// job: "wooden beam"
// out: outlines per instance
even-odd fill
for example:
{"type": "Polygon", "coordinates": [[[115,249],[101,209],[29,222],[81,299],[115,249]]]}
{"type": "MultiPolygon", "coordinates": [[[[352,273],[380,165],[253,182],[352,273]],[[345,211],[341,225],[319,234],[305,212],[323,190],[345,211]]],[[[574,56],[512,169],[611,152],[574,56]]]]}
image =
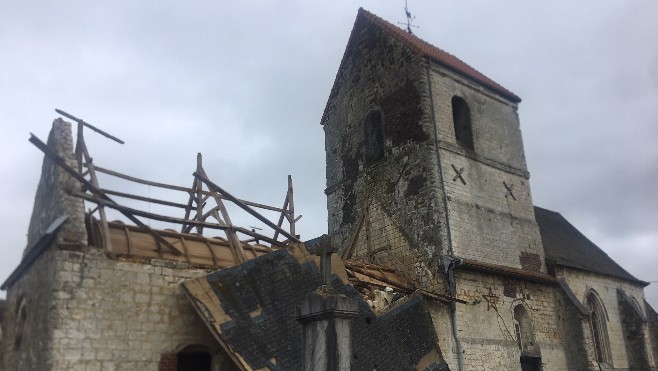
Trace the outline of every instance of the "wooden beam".
{"type": "MultiPolygon", "coordinates": [[[[88,181],[66,163],[66,160],[56,153],[37,137],[32,133],[29,141],[42,151],[48,157],[61,167],[73,177],[80,182],[88,189],[100,197],[106,206],[118,205],[100,190],[88,181]]],[[[180,251],[170,244],[149,227],[143,223],[127,210],[119,210],[121,213],[134,223],[149,232],[156,240],[161,242],[170,249],[174,255],[181,255],[180,251]]]]}
{"type": "Polygon", "coordinates": [[[57,109],[54,110],[61,115],[66,117],[77,122],[79,124],[83,125],[100,134],[104,136],[121,144],[124,144],[125,142],[118,138],[82,120],[61,110],[57,109]]]}
{"type": "Polygon", "coordinates": [[[135,215],[151,219],[170,223],[181,224],[185,223],[194,226],[201,224],[206,228],[216,229],[221,230],[232,229],[238,232],[264,241],[276,246],[282,247],[286,245],[279,241],[273,240],[272,238],[262,235],[241,227],[222,226],[214,223],[200,222],[165,216],[134,209],[114,203],[109,203],[105,200],[100,199],[91,195],[78,192],[71,192],[73,196],[79,197],[91,202],[98,203],[103,203],[108,207],[123,212],[131,213],[135,215]]]}
{"type": "Polygon", "coordinates": [[[205,183],[211,191],[215,191],[220,193],[227,200],[231,201],[251,215],[255,217],[262,222],[272,228],[279,231],[282,235],[295,242],[301,242],[300,240],[286,231],[279,227],[244,203],[240,200],[236,198],[216,184],[211,181],[201,174],[195,172],[193,175],[205,183]]]}
{"type": "Polygon", "coordinates": [[[187,245],[185,238],[182,236],[180,238],[184,250],[184,254],[186,258],[188,264],[192,264],[188,246],[187,245]]]}
{"type": "Polygon", "coordinates": [[[350,259],[355,245],[358,240],[359,234],[365,219],[365,212],[364,212],[359,220],[357,227],[350,241],[351,241],[347,248],[348,249],[345,249],[341,255],[342,259],[350,259]]]}
{"type": "Polygon", "coordinates": [[[130,233],[128,228],[126,227],[124,227],[125,234],[127,241],[128,255],[132,255],[132,243],[130,233]]]}
{"type": "MultiPolygon", "coordinates": [[[[91,181],[91,184],[98,189],[99,185],[98,180],[95,172],[93,163],[83,138],[82,131],[83,130],[82,123],[78,123],[78,136],[79,142],[78,144],[81,149],[82,157],[89,164],[88,168],[91,181]]],[[[99,207],[99,212],[101,223],[101,229],[103,230],[105,237],[105,247],[110,254],[113,252],[113,248],[109,233],[109,228],[107,224],[107,218],[104,207],[99,207]]],[[[82,166],[80,162],[79,167],[82,166]]]]}
{"type": "Polygon", "coordinates": [[[288,210],[288,214],[287,216],[289,221],[290,227],[290,234],[294,236],[296,236],[296,232],[294,214],[294,205],[293,188],[293,184],[291,175],[288,175],[288,193],[289,199],[288,210]]]}
{"type": "MultiPolygon", "coordinates": [[[[189,194],[194,194],[196,189],[172,185],[141,179],[97,166],[95,166],[95,170],[102,173],[137,183],[161,188],[185,192],[189,194]]],[[[263,209],[277,212],[281,212],[286,210],[262,204],[245,200],[239,199],[239,201],[247,205],[263,209]]],[[[206,196],[210,195],[211,191],[201,191],[206,196]]],[[[220,196],[225,199],[221,194],[220,196]]]]}
{"type": "MultiPolygon", "coordinates": [[[[186,220],[189,218],[191,211],[193,205],[194,197],[192,193],[189,193],[188,203],[187,204],[185,208],[185,212],[184,219],[186,220]]],[[[188,230],[186,224],[181,225],[181,233],[185,233],[191,231],[191,225],[189,229],[188,230]]],[[[195,178],[193,181],[192,188],[194,188],[197,181],[195,178]]]]}
{"type": "MultiPolygon", "coordinates": [[[[196,197],[195,196],[196,204],[196,212],[195,219],[198,221],[202,221],[203,208],[204,204],[202,200],[203,196],[203,183],[197,180],[195,183],[195,187],[196,197]]],[[[197,153],[197,162],[196,171],[201,173],[202,169],[202,157],[201,153],[197,153]]],[[[201,235],[203,234],[203,227],[198,225],[197,226],[197,233],[201,235]]]]}
{"type": "MultiPolygon", "coordinates": [[[[232,250],[238,263],[242,263],[246,261],[242,245],[234,230],[228,227],[225,231],[228,240],[232,250]]],[[[224,223],[228,226],[232,226],[232,222],[228,213],[224,205],[222,200],[217,192],[213,192],[213,197],[217,205],[218,210],[221,212],[224,223]]],[[[201,173],[205,175],[205,171],[202,169],[200,169],[201,173]]],[[[221,220],[218,215],[217,219],[221,220]]]]}
{"type": "Polygon", "coordinates": [[[153,203],[179,208],[186,208],[186,205],[178,203],[146,197],[136,195],[110,190],[103,188],[98,188],[103,192],[110,195],[142,201],[147,202],[153,203]]]}
{"type": "MultiPolygon", "coordinates": [[[[286,195],[281,213],[279,219],[276,226],[280,227],[282,226],[284,217],[286,216],[289,200],[289,196],[287,192],[286,191],[286,195]]],[[[279,233],[276,229],[274,236],[273,237],[276,241],[278,238],[279,233]]]]}

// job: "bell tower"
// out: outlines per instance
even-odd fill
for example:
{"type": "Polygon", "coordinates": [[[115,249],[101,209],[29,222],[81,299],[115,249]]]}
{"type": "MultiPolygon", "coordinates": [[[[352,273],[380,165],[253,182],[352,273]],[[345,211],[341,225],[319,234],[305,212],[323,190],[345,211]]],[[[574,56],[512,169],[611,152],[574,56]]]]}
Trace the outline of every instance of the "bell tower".
{"type": "Polygon", "coordinates": [[[325,131],[329,232],[343,248],[343,257],[358,257],[375,262],[413,267],[417,276],[422,269],[436,270],[443,256],[456,257],[468,263],[540,272],[546,271],[539,229],[535,219],[517,110],[520,98],[454,56],[360,8],[321,122],[325,131]]]}

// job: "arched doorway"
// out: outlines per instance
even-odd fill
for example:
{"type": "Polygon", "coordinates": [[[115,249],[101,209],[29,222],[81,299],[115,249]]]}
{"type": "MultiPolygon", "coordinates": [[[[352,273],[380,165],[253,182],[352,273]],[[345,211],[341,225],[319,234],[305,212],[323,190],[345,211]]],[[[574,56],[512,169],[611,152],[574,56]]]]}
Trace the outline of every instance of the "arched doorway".
{"type": "Polygon", "coordinates": [[[199,345],[192,345],[186,347],[177,353],[177,371],[211,371],[211,355],[206,347],[199,345]]]}

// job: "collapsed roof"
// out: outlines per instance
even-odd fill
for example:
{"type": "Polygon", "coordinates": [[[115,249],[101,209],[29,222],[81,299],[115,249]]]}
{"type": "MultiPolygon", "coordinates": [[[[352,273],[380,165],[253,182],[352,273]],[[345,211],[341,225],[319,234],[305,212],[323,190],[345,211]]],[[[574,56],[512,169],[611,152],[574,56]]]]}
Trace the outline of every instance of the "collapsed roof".
{"type": "MultiPolygon", "coordinates": [[[[217,271],[207,276],[186,281],[182,284],[191,301],[214,335],[236,364],[245,370],[269,369],[274,370],[287,370],[302,369],[302,325],[296,321],[297,306],[301,304],[306,294],[318,288],[322,283],[320,271],[305,247],[300,244],[287,249],[282,249],[256,258],[233,268],[217,271]]],[[[395,369],[448,370],[447,365],[443,359],[434,325],[422,295],[417,293],[398,299],[377,315],[356,288],[343,277],[340,257],[333,255],[337,267],[330,284],[338,294],[359,300],[359,315],[352,320],[352,364],[354,369],[395,369]]]]}

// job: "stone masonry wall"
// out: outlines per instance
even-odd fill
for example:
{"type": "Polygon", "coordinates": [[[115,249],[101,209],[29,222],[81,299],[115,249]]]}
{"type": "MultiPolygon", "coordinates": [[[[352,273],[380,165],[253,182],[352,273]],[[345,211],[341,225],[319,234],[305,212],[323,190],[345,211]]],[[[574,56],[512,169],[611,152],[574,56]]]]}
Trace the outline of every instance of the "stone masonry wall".
{"type": "Polygon", "coordinates": [[[658,314],[645,300],[645,307],[648,313],[647,313],[650,338],[654,360],[658,360],[658,314]]]}
{"type": "MultiPolygon", "coordinates": [[[[55,320],[53,313],[53,296],[52,287],[58,268],[54,260],[58,247],[63,246],[70,249],[83,249],[87,242],[86,229],[84,223],[84,208],[82,200],[70,196],[67,192],[80,187],[77,182],[49,158],[44,157],[41,176],[37,191],[28,233],[28,242],[24,252],[24,257],[43,235],[54,220],[65,214],[69,216],[68,220],[59,228],[55,242],[38,257],[7,290],[7,311],[6,316],[7,332],[2,346],[5,370],[48,370],[52,365],[52,336],[55,320]]],[[[76,167],[70,123],[57,118],[53,124],[46,144],[71,166],[76,167]]]]}
{"type": "Polygon", "coordinates": [[[448,199],[451,234],[455,256],[522,269],[545,272],[543,250],[538,227],[535,220],[516,103],[511,102],[440,66],[432,64],[431,87],[441,149],[440,154],[445,187],[448,199]],[[459,145],[456,139],[453,122],[452,99],[455,95],[466,101],[470,109],[474,146],[474,151],[459,145]]]}
{"type": "MultiPolygon", "coordinates": [[[[45,157],[28,234],[28,246],[33,247],[54,219],[64,214],[70,217],[59,230],[55,243],[45,249],[8,289],[5,320],[7,330],[2,340],[3,370],[154,370],[175,368],[176,354],[186,346],[198,345],[212,353],[214,368],[232,369],[230,361],[195,312],[179,285],[182,280],[208,273],[203,270],[187,269],[179,264],[172,268],[169,263],[155,260],[148,264],[121,262],[107,258],[101,250],[87,246],[83,201],[69,196],[68,191],[78,189],[80,185],[49,159],[45,157]]],[[[48,143],[72,167],[76,168],[70,124],[58,119],[53,124],[48,143]]]]}
{"type": "MultiPolygon", "coordinates": [[[[556,267],[556,274],[564,278],[576,296],[582,303],[586,303],[586,296],[593,291],[603,303],[605,314],[605,323],[607,330],[607,337],[612,359],[612,366],[616,369],[655,369],[656,365],[652,342],[653,338],[650,334],[650,329],[647,323],[642,324],[634,336],[630,336],[629,329],[626,324],[634,314],[624,309],[625,303],[620,299],[617,289],[623,289],[628,296],[635,299],[646,317],[650,312],[645,303],[643,289],[640,285],[616,278],[569,268],[556,267]],[[639,368],[637,364],[638,360],[642,363],[648,363],[639,368]],[[633,346],[629,346],[628,342],[632,342],[633,346]],[[636,346],[643,342],[644,346],[636,346]]],[[[595,357],[592,344],[587,344],[590,348],[590,362],[595,365],[595,357]]],[[[585,323],[585,327],[590,333],[589,322],[585,323]]]]}
{"type": "MultiPolygon", "coordinates": [[[[464,370],[520,370],[521,351],[517,345],[514,327],[514,307],[522,304],[530,315],[536,346],[535,355],[540,355],[544,370],[572,371],[577,369],[570,363],[566,352],[568,348],[567,344],[574,339],[566,338],[561,325],[571,313],[565,310],[565,299],[556,285],[547,285],[510,278],[506,278],[464,270],[457,270],[457,297],[471,304],[457,304],[458,327],[463,350],[464,370]]],[[[448,354],[454,357],[455,349],[452,343],[453,350],[448,354]]]]}
{"type": "Polygon", "coordinates": [[[327,159],[327,196],[330,232],[339,248],[345,248],[355,232],[365,204],[376,205],[385,214],[396,221],[399,229],[421,264],[436,265],[437,258],[444,254],[445,234],[439,183],[427,84],[425,62],[364,18],[356,23],[322,121],[325,132],[325,147],[327,159]],[[383,156],[376,161],[367,161],[365,150],[367,120],[378,114],[381,118],[383,139],[383,156]]]}
{"type": "Polygon", "coordinates": [[[52,336],[55,320],[52,310],[53,298],[52,291],[50,286],[55,277],[57,267],[53,262],[55,254],[55,247],[43,252],[22,276],[7,292],[5,320],[6,330],[1,350],[4,370],[50,370],[52,363],[52,336]]]}
{"type": "MultiPolygon", "coordinates": [[[[84,218],[84,207],[82,199],[69,195],[69,191],[80,189],[80,184],[60,167],[47,157],[44,157],[41,176],[35,197],[35,201],[28,231],[28,241],[24,256],[44,233],[53,221],[65,214],[69,214],[69,219],[60,229],[58,235],[58,245],[69,244],[76,246],[85,245],[87,240],[84,218]]],[[[46,144],[59,155],[64,158],[68,165],[77,170],[77,163],[75,159],[71,128],[71,124],[60,119],[55,119],[46,144]]]]}
{"type": "Polygon", "coordinates": [[[92,248],[88,252],[58,251],[55,257],[57,270],[51,286],[54,297],[51,305],[54,318],[52,349],[52,365],[54,370],[164,370],[170,367],[177,352],[190,345],[201,345],[211,352],[214,370],[218,370],[220,364],[227,365],[228,357],[197,314],[180,286],[181,281],[209,273],[205,270],[181,268],[171,268],[171,263],[155,260],[151,265],[110,260],[99,250],[92,248]]]}

